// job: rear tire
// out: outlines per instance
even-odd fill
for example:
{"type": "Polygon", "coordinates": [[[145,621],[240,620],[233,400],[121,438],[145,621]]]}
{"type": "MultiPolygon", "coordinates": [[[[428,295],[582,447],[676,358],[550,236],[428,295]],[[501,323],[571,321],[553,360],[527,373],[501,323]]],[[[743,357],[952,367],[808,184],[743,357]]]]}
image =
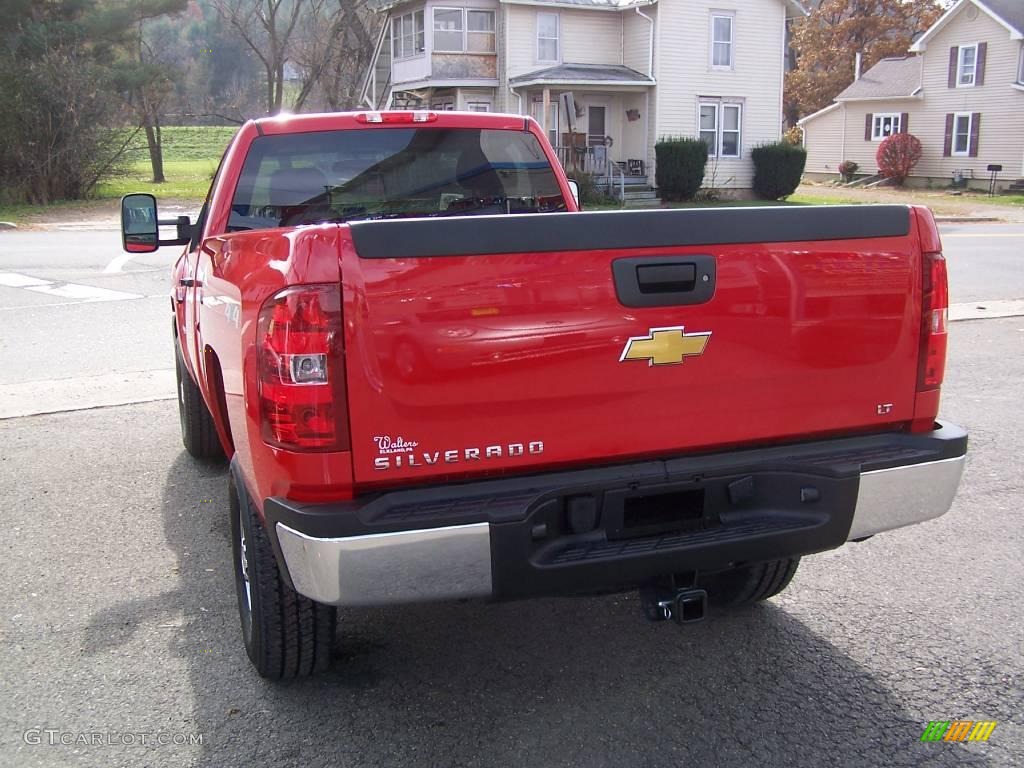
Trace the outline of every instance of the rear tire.
{"type": "Polygon", "coordinates": [[[708,592],[708,601],[711,606],[725,608],[741,606],[765,600],[783,591],[788,585],[795,574],[801,558],[793,558],[753,564],[715,573],[699,576],[697,585],[708,592]]]}
{"type": "Polygon", "coordinates": [[[260,675],[271,680],[288,680],[326,670],[330,664],[335,638],[337,617],[336,607],[321,604],[302,596],[285,584],[279,569],[268,537],[255,509],[238,491],[233,475],[230,484],[230,497],[235,580],[244,645],[249,658],[260,675]]]}
{"type": "Polygon", "coordinates": [[[180,345],[176,338],[175,345],[177,392],[181,430],[184,447],[189,454],[204,461],[219,462],[226,458],[217,433],[213,418],[203,399],[201,391],[187,370],[182,355],[180,345]]]}

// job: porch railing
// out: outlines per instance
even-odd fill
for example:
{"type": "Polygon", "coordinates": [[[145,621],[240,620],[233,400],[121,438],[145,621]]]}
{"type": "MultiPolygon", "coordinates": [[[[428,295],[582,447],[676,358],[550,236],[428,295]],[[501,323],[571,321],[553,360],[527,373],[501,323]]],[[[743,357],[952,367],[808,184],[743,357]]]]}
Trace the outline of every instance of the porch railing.
{"type": "Polygon", "coordinates": [[[625,198],[625,173],[618,164],[610,160],[604,147],[586,147],[554,146],[555,152],[564,171],[571,176],[573,172],[583,172],[593,176],[597,186],[604,189],[609,196],[616,197],[621,201],[625,198]]]}

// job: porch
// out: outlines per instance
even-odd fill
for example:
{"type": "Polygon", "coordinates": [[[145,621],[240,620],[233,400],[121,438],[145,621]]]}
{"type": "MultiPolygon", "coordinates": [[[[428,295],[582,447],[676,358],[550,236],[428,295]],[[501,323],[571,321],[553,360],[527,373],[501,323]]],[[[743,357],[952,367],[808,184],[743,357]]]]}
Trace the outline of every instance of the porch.
{"type": "Polygon", "coordinates": [[[653,180],[651,170],[653,150],[649,136],[652,79],[624,66],[584,65],[562,65],[510,79],[510,84],[521,101],[521,111],[531,115],[545,130],[567,174],[588,173],[622,200],[627,187],[648,188],[653,180]]]}

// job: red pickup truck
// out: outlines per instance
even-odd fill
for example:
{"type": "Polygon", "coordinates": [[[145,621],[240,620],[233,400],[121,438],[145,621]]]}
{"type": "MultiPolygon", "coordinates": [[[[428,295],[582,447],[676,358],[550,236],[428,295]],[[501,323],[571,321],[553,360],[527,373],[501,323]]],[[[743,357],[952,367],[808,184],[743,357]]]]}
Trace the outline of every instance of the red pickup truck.
{"type": "Polygon", "coordinates": [[[761,208],[580,212],[571,187],[538,125],[524,116],[418,112],[363,113],[266,118],[244,124],[227,149],[197,223],[176,219],[177,237],[160,241],[153,197],[132,195],[123,200],[124,247],[143,252],[171,242],[187,246],[174,267],[171,305],[183,444],[198,459],[229,458],[235,572],[245,649],[260,674],[274,679],[307,674],[329,663],[338,608],[468,598],[502,599],[638,590],[651,619],[700,620],[707,608],[763,600],[787,586],[802,556],[944,514],[952,504],[964,463],[968,436],[959,427],[937,420],[947,341],[947,283],[939,236],[929,210],[915,206],[761,208]]]}

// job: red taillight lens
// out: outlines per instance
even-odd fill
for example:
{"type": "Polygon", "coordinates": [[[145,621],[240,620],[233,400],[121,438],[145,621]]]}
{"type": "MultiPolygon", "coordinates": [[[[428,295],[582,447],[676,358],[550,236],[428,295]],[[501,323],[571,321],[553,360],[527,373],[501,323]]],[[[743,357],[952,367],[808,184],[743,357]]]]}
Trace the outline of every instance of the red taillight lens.
{"type": "Polygon", "coordinates": [[[928,253],[924,255],[922,324],[918,382],[918,392],[939,389],[943,381],[947,349],[948,301],[948,286],[945,260],[941,253],[928,253]]]}
{"type": "Polygon", "coordinates": [[[394,112],[368,112],[356,114],[355,118],[359,123],[376,124],[400,124],[423,123],[436,121],[438,116],[435,112],[421,111],[398,111],[394,112]]]}
{"type": "Polygon", "coordinates": [[[284,289],[266,301],[259,314],[257,330],[259,391],[262,435],[267,444],[293,450],[349,450],[349,436],[343,348],[343,332],[340,287],[335,285],[304,285],[284,289]]]}

